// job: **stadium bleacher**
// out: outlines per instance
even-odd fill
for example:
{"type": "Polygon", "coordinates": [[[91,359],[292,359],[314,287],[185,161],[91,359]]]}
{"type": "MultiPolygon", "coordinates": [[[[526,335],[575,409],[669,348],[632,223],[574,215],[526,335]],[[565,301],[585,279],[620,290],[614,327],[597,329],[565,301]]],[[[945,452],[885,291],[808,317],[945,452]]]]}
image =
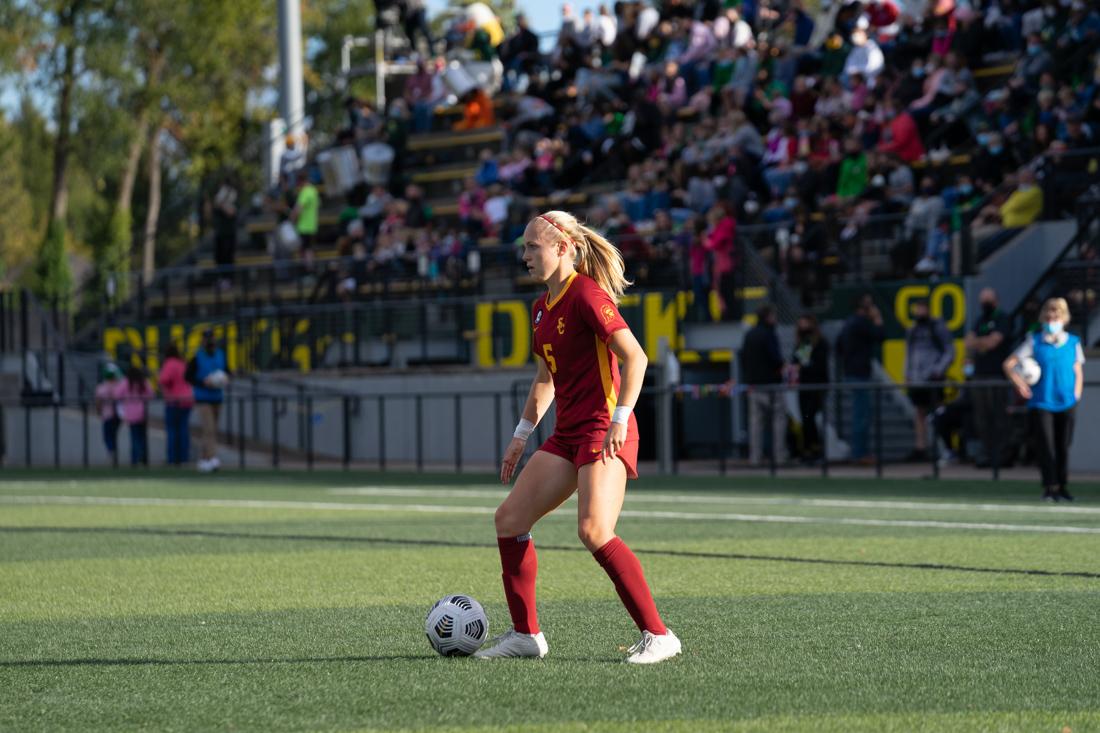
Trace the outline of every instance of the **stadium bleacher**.
{"type": "MultiPolygon", "coordinates": [[[[696,207],[716,195],[731,202],[740,229],[737,248],[754,247],[770,270],[765,278],[785,280],[805,307],[827,310],[831,283],[972,272],[979,247],[969,240],[972,219],[998,206],[1013,192],[1015,167],[1051,168],[1049,150],[1032,150],[1023,137],[1033,124],[1033,85],[1076,92],[1072,105],[1057,107],[1055,142],[1065,139],[1067,119],[1084,115],[1089,136],[1096,137],[1096,84],[1052,54],[1069,42],[1077,52],[1095,42],[1096,11],[1069,8],[1051,22],[1021,7],[1005,18],[944,1],[914,17],[906,5],[884,0],[873,7],[851,2],[811,16],[798,9],[740,19],[716,3],[703,3],[690,15],[678,4],[621,4],[617,40],[603,46],[574,21],[564,23],[550,55],[516,61],[506,40],[497,50],[508,73],[492,102],[498,126],[455,132],[465,108],[440,96],[429,117],[430,131],[410,134],[399,79],[391,81],[387,117],[398,116],[401,135],[391,192],[399,199],[407,183],[420,187],[431,214],[427,229],[399,229],[407,250],[405,273],[358,283],[351,297],[522,290],[530,284],[516,264],[513,246],[519,215],[490,232],[463,216],[461,198],[470,178],[480,176],[487,159],[499,170],[515,158],[529,170],[506,185],[513,209],[526,214],[556,206],[600,218],[612,203],[630,218],[618,234],[648,238],[654,198],[672,211],[681,249],[680,276],[649,284],[647,274],[662,269],[640,265],[639,285],[690,287],[687,262],[692,218],[706,214],[696,207]],[[925,152],[912,160],[891,162],[876,153],[890,121],[882,110],[890,97],[898,110],[916,117],[925,152]],[[944,203],[937,226],[946,228],[945,244],[933,245],[931,229],[914,229],[910,207],[922,179],[931,179],[944,203]],[[831,183],[843,168],[841,140],[854,131],[866,156],[858,196],[836,196],[831,183]],[[783,135],[821,117],[823,94],[831,89],[842,96],[827,106],[831,128],[820,139],[822,157],[783,135]],[[975,182],[975,194],[964,201],[957,183],[987,165],[989,137],[998,131],[1009,144],[997,165],[1001,178],[975,182]],[[936,85],[956,84],[976,100],[955,126],[929,114],[952,102],[936,85]],[[1027,39],[1004,31],[1012,21],[1045,32],[1045,63],[1017,58],[1027,39]],[[677,106],[664,106],[671,87],[656,71],[679,59],[676,83],[686,92],[677,106]],[[757,71],[741,108],[731,105],[737,73],[746,64],[757,71]],[[720,143],[733,132],[739,108],[753,131],[733,150],[720,143]],[[815,250],[788,243],[790,231],[820,227],[815,250]],[[869,72],[858,69],[855,50],[875,47],[884,63],[869,72]],[[462,239],[461,254],[439,255],[438,240],[451,234],[462,239]],[[419,239],[430,252],[432,277],[427,277],[412,248],[419,239]],[[719,156],[686,162],[691,144],[711,146],[719,156]],[[893,173],[906,173],[908,189],[875,188],[893,173]],[[524,103],[536,98],[550,102],[553,109],[525,116],[524,103]],[[790,84],[801,78],[810,96],[800,100],[790,84]],[[446,273],[434,262],[441,257],[462,263],[446,273]],[[745,146],[761,146],[762,158],[746,157],[745,146]],[[747,22],[749,38],[729,31],[747,22]],[[713,192],[700,199],[691,192],[700,186],[713,192]],[[917,108],[921,94],[932,105],[917,108]]],[[[270,242],[282,215],[254,209],[244,221],[234,268],[216,268],[212,254],[200,250],[139,295],[144,305],[160,304],[162,313],[200,312],[205,315],[270,299],[282,303],[323,302],[336,294],[317,285],[330,271],[345,272],[351,267],[346,235],[345,197],[318,183],[323,203],[315,261],[309,271],[275,257],[270,242]],[[288,268],[300,282],[280,282],[288,268]]],[[[366,139],[356,128],[343,131],[343,142],[385,141],[387,128],[379,112],[366,139]]],[[[741,290],[770,286],[742,271],[741,290]]],[[[1054,205],[1048,191],[1047,217],[1071,213],[1054,205]]],[[[366,258],[372,258],[372,233],[368,233],[366,258]]]]}

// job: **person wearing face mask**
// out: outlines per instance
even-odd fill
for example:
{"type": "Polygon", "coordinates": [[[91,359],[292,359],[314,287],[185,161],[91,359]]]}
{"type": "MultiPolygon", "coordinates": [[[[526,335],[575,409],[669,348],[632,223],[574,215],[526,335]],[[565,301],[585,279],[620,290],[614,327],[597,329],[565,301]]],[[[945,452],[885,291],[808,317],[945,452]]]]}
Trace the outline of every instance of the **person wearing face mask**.
{"type": "Polygon", "coordinates": [[[1040,312],[1041,331],[1028,336],[1020,347],[1003,362],[1003,370],[1022,398],[1027,400],[1041,476],[1043,501],[1073,501],[1068,491],[1068,452],[1073,436],[1076,406],[1082,397],[1084,354],[1078,337],[1065,331],[1071,317],[1065,298],[1051,298],[1045,302],[1040,312]],[[1016,368],[1027,359],[1034,359],[1040,369],[1039,380],[1033,385],[1028,385],[1016,368]]]}
{"type": "Polygon", "coordinates": [[[1022,228],[1028,226],[1037,220],[1043,209],[1043,196],[1042,189],[1036,185],[1034,171],[1025,167],[1018,170],[1018,182],[1015,190],[1000,208],[1000,213],[1003,226],[1007,228],[1022,228]]]}
{"type": "Polygon", "coordinates": [[[888,122],[881,141],[878,146],[879,152],[896,154],[903,162],[910,164],[924,157],[925,149],[916,122],[907,110],[898,108],[892,99],[888,97],[883,101],[883,110],[888,122]]]}
{"type": "MultiPolygon", "coordinates": [[[[918,299],[912,303],[913,324],[906,333],[906,363],[905,374],[907,383],[939,383],[944,381],[948,369],[955,357],[955,347],[953,337],[942,320],[931,318],[929,303],[926,299],[918,299]]],[[[917,462],[928,460],[927,416],[943,401],[943,386],[919,386],[909,388],[909,396],[914,408],[914,448],[905,460],[917,462]]]]}
{"type": "MultiPolygon", "coordinates": [[[[980,309],[972,329],[966,334],[965,341],[967,359],[964,365],[964,374],[970,379],[981,381],[998,380],[1002,375],[1002,365],[1009,352],[1009,324],[1007,316],[998,306],[998,297],[995,289],[986,287],[979,294],[980,309]]],[[[969,390],[973,406],[975,431],[982,445],[982,454],[977,457],[976,463],[978,467],[989,466],[995,457],[1000,467],[1010,466],[1008,441],[1004,439],[1008,394],[1003,387],[974,387],[969,390]]]]}
{"type": "Polygon", "coordinates": [[[1045,50],[1041,33],[1030,33],[1027,37],[1027,41],[1024,53],[1019,60],[1009,81],[1009,86],[1015,90],[1032,96],[1038,91],[1039,79],[1043,73],[1051,70],[1053,63],[1050,53],[1045,50]]]}
{"type": "Polygon", "coordinates": [[[915,268],[918,273],[934,272],[937,268],[934,257],[929,255],[930,245],[934,240],[934,234],[944,209],[944,200],[938,193],[936,183],[933,178],[927,176],[922,179],[919,194],[911,203],[903,227],[903,236],[892,253],[894,267],[901,274],[915,268]]]}
{"type": "Polygon", "coordinates": [[[845,142],[844,147],[845,157],[840,163],[836,193],[837,197],[844,199],[854,198],[862,195],[869,181],[867,157],[862,148],[860,141],[857,137],[850,137],[845,142]]]}
{"type": "Polygon", "coordinates": [[[970,169],[974,179],[974,183],[988,191],[992,190],[1002,184],[1006,175],[1010,173],[1016,166],[1016,161],[1011,151],[1005,149],[1003,136],[997,132],[985,132],[981,150],[977,154],[970,169]]]}
{"type": "Polygon", "coordinates": [[[925,78],[927,73],[923,59],[917,57],[913,62],[909,73],[899,80],[895,93],[897,100],[906,106],[923,95],[924,91],[925,78]]]}
{"type": "MultiPolygon", "coordinates": [[[[815,385],[824,384],[829,381],[829,343],[821,334],[817,319],[813,314],[807,313],[799,318],[796,325],[797,342],[790,362],[797,372],[797,380],[800,385],[815,385]]],[[[802,422],[802,459],[808,463],[823,459],[820,437],[817,425],[817,415],[821,412],[826,392],[806,389],[800,389],[799,394],[799,405],[802,422]]]]}

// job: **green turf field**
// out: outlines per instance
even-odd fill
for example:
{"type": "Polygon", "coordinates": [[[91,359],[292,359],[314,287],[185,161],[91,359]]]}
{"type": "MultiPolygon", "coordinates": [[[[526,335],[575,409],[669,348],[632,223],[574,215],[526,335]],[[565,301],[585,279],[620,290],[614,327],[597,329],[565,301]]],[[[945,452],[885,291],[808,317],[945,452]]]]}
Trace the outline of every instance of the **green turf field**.
{"type": "Polygon", "coordinates": [[[540,612],[551,653],[541,662],[438,658],[423,637],[423,618],[434,600],[450,592],[470,593],[487,607],[492,635],[507,628],[491,516],[502,490],[487,478],[360,474],[149,475],[122,473],[0,474],[0,731],[184,730],[713,731],[1100,731],[1100,487],[1076,485],[1076,505],[1039,505],[1035,485],[914,481],[653,479],[633,483],[619,531],[643,561],[664,617],[684,642],[684,656],[656,667],[634,668],[621,661],[637,634],[606,577],[576,539],[572,503],[538,526],[540,612]]]}

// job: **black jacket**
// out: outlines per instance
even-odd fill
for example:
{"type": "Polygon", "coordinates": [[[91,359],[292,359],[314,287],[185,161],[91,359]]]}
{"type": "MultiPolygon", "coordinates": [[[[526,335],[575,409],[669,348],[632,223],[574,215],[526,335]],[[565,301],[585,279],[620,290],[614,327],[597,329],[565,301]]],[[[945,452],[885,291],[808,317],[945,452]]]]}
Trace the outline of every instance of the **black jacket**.
{"type": "Polygon", "coordinates": [[[878,353],[879,348],[885,337],[885,330],[883,326],[877,326],[867,317],[860,315],[852,315],[846,322],[838,339],[838,348],[844,377],[866,379],[870,378],[872,371],[872,360],[878,353]]]}
{"type": "Polygon", "coordinates": [[[799,382],[805,384],[823,384],[829,382],[829,343],[823,338],[819,338],[816,343],[796,346],[791,361],[799,365],[799,382]]]}
{"type": "Polygon", "coordinates": [[[782,382],[782,368],[784,363],[781,353],[777,334],[774,327],[764,324],[757,324],[745,336],[740,355],[742,383],[752,385],[775,384],[782,382]]]}

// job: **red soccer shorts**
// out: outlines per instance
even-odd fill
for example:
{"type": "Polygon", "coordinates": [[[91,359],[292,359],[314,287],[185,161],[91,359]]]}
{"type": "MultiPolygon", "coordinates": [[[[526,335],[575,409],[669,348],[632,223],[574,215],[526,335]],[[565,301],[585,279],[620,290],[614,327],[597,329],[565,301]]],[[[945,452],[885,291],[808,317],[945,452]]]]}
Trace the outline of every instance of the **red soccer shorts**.
{"type": "MultiPolygon", "coordinates": [[[[580,442],[567,441],[561,438],[555,433],[538,449],[560,457],[572,463],[578,471],[584,466],[600,459],[603,446],[603,439],[593,442],[587,439],[580,442]]],[[[634,479],[638,478],[637,467],[638,449],[639,441],[635,438],[626,441],[617,453],[616,458],[621,459],[626,468],[628,478],[634,479]]]]}

